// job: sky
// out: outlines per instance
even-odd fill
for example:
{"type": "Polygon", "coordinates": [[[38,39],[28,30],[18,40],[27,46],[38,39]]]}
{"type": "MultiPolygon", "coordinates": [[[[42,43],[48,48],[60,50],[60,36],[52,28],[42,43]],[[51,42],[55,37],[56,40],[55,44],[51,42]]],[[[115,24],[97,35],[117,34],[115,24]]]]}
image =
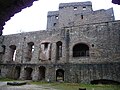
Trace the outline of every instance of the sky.
{"type": "MultiPolygon", "coordinates": [[[[51,1],[45,0],[37,0],[39,1],[35,1],[32,6],[24,9],[20,12],[16,14],[8,21],[6,23],[3,30],[3,35],[16,34],[16,33],[27,32],[35,31],[44,30],[46,29],[47,21],[47,12],[50,11],[54,11],[58,10],[60,2],[61,3],[78,2],[84,2],[87,0],[49,0],[51,1]]],[[[116,20],[120,20],[120,5],[116,5],[111,3],[112,0],[88,0],[86,1],[90,1],[92,2],[92,6],[94,11],[96,10],[103,9],[109,9],[109,8],[113,7],[115,18],[116,20]]]]}

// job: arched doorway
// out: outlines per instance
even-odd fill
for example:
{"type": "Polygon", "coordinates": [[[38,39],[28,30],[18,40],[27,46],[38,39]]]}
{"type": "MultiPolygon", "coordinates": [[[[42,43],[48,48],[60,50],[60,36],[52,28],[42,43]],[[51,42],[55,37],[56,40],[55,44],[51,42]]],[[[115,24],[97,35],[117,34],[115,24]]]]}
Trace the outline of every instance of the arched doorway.
{"type": "Polygon", "coordinates": [[[40,66],[39,69],[39,80],[45,80],[45,74],[46,68],[44,66],[40,66]]]}
{"type": "Polygon", "coordinates": [[[15,68],[14,79],[19,79],[21,70],[21,67],[20,66],[16,66],[15,68]]]}
{"type": "Polygon", "coordinates": [[[61,82],[65,81],[64,80],[64,70],[60,69],[59,68],[56,72],[56,81],[61,82]]]}
{"type": "Polygon", "coordinates": [[[84,57],[89,56],[89,46],[85,44],[81,43],[77,44],[73,47],[73,57],[84,57]]]}
{"type": "Polygon", "coordinates": [[[25,79],[28,80],[32,80],[32,73],[33,69],[29,67],[25,68],[25,79]]]}

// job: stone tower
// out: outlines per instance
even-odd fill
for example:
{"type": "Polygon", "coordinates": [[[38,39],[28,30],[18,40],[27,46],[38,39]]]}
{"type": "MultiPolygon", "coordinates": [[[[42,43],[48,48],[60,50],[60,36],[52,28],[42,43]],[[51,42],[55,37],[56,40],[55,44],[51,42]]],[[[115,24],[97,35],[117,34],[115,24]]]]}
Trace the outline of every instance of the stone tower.
{"type": "Polygon", "coordinates": [[[59,11],[52,11],[48,12],[47,19],[47,29],[49,30],[58,28],[67,27],[81,25],[94,23],[98,23],[103,22],[112,21],[114,20],[114,16],[113,9],[111,8],[107,10],[101,9],[102,10],[93,11],[92,7],[92,3],[90,2],[75,2],[73,3],[61,3],[59,6],[59,11]]]}

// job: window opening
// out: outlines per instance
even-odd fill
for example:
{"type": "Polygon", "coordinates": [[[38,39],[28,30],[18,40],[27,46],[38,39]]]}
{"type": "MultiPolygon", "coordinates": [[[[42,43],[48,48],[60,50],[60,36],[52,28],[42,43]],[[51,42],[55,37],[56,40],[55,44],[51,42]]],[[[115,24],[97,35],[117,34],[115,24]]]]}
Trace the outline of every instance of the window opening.
{"type": "Polygon", "coordinates": [[[86,7],[83,7],[83,10],[86,10],[86,7]]]}
{"type": "Polygon", "coordinates": [[[59,19],[59,17],[57,16],[54,17],[57,19],[59,19]]]}
{"type": "Polygon", "coordinates": [[[54,23],[53,26],[56,26],[56,23],[54,23]]]}
{"type": "Polygon", "coordinates": [[[46,68],[44,66],[40,66],[39,69],[39,80],[45,80],[45,74],[46,68]]]}
{"type": "Polygon", "coordinates": [[[44,43],[44,49],[45,51],[48,47],[48,43],[44,43]]]}
{"type": "Polygon", "coordinates": [[[92,44],[92,47],[94,47],[94,44],[92,44]]]}
{"type": "Polygon", "coordinates": [[[43,43],[40,45],[40,57],[39,55],[40,59],[40,60],[44,61],[45,60],[51,60],[51,43],[47,42],[43,43]]]}
{"type": "Polygon", "coordinates": [[[64,70],[60,69],[59,68],[56,72],[56,81],[61,82],[65,81],[64,80],[64,70]]]}
{"type": "Polygon", "coordinates": [[[3,55],[5,52],[6,46],[4,45],[2,45],[3,50],[2,53],[3,55]]]}
{"type": "Polygon", "coordinates": [[[84,44],[76,44],[73,48],[73,57],[84,57],[89,56],[89,49],[88,45],[84,44]]]}
{"type": "Polygon", "coordinates": [[[32,47],[32,52],[34,52],[34,44],[32,47]]]}
{"type": "Polygon", "coordinates": [[[28,45],[27,50],[28,48],[27,52],[27,56],[26,57],[27,61],[30,61],[32,57],[32,55],[34,51],[34,43],[33,42],[29,42],[28,45]]]}
{"type": "Polygon", "coordinates": [[[77,10],[77,7],[74,7],[74,10],[77,10]]]}
{"type": "Polygon", "coordinates": [[[10,59],[13,61],[15,61],[16,53],[16,46],[15,45],[11,45],[10,48],[10,59]]]}
{"type": "Polygon", "coordinates": [[[62,58],[62,42],[60,41],[59,40],[56,44],[56,59],[59,60],[60,58],[61,56],[62,58]]]}
{"type": "Polygon", "coordinates": [[[16,54],[16,50],[14,50],[13,59],[14,62],[15,60],[16,54]]]}
{"type": "Polygon", "coordinates": [[[81,15],[81,19],[83,19],[83,15],[81,15]]]}

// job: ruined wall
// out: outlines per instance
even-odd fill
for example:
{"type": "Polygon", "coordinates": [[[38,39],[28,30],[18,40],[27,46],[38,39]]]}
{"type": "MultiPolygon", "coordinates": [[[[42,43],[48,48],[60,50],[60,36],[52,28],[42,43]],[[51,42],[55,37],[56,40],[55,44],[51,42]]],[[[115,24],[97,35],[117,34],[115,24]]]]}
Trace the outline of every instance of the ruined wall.
{"type": "Polygon", "coordinates": [[[81,83],[89,83],[94,80],[99,80],[104,79],[116,81],[120,82],[120,77],[119,79],[120,74],[119,70],[120,68],[120,64],[118,63],[108,63],[100,64],[102,63],[97,64],[94,63],[90,64],[69,64],[66,68],[67,70],[65,71],[66,75],[66,82],[71,82],[76,83],[74,82],[81,83]]]}
{"type": "Polygon", "coordinates": [[[1,38],[0,49],[0,59],[1,63],[0,68],[0,76],[5,77],[10,77],[6,75],[8,72],[10,76],[14,76],[10,78],[18,79],[22,79],[24,80],[28,79],[38,81],[44,80],[54,82],[52,81],[57,81],[61,80],[67,82],[73,82],[90,83],[90,81],[100,79],[106,79],[110,80],[119,81],[120,83],[120,71],[119,73],[120,65],[119,66],[120,58],[120,46],[119,48],[120,42],[120,21],[114,21],[114,17],[113,14],[112,9],[106,11],[104,10],[96,11],[92,11],[91,3],[72,3],[70,4],[60,4],[60,11],[53,12],[49,12],[48,19],[48,26],[47,30],[32,32],[22,33],[10,35],[6,35],[1,38]],[[88,11],[84,11],[84,15],[88,15],[89,13],[89,16],[83,16],[82,21],[83,19],[83,23],[80,19],[76,19],[74,18],[79,18],[79,15],[71,18],[72,15],[79,12],[73,9],[83,10],[83,6],[88,11]],[[93,18],[91,17],[96,17],[98,21],[94,21],[94,23],[90,23],[93,18]],[[56,23],[56,25],[53,30],[52,28],[52,24],[50,22],[56,23]],[[69,27],[69,18],[75,22],[75,23],[71,22],[69,27]],[[86,17],[92,18],[85,21],[86,17]],[[67,16],[67,12],[72,13],[67,16]],[[76,8],[76,4],[78,7],[80,8],[76,8]],[[65,27],[61,25],[63,25],[64,22],[65,27]],[[103,19],[102,16],[100,16],[103,15],[103,19]],[[57,15],[59,14],[60,16],[57,15]],[[51,20],[49,19],[52,18],[51,20]]]}
{"type": "Polygon", "coordinates": [[[52,11],[48,12],[47,21],[47,30],[51,30],[63,27],[75,26],[80,25],[88,24],[93,23],[97,23],[104,22],[113,21],[114,19],[114,15],[113,10],[112,8],[105,10],[103,9],[95,11],[92,10],[92,3],[90,2],[78,2],[74,3],[61,3],[59,6],[59,10],[57,11],[52,11]]]}
{"type": "MultiPolygon", "coordinates": [[[[58,33],[61,31],[60,30],[56,31],[41,31],[26,33],[15,34],[13,35],[8,35],[4,36],[4,40],[3,45],[6,46],[5,52],[3,56],[2,55],[3,63],[11,63],[9,62],[14,63],[48,63],[55,62],[56,56],[56,44],[58,41],[62,41],[63,45],[63,51],[65,54],[65,42],[63,38],[60,36],[62,36],[61,34],[63,33],[58,33]],[[51,52],[50,57],[52,58],[49,60],[45,60],[45,61],[40,58],[41,54],[40,52],[42,51],[41,46],[42,44],[47,43],[49,42],[51,46],[51,48],[50,46],[51,52]],[[13,59],[10,60],[11,53],[10,46],[12,45],[16,46],[16,50],[15,61],[11,60],[13,59]],[[34,44],[34,51],[31,51],[31,54],[28,53],[30,53],[29,50],[29,45],[27,44],[32,43],[34,44]],[[31,60],[28,60],[28,58],[30,58],[31,56],[31,60]]],[[[64,60],[65,56],[63,56],[62,59],[63,62],[64,60]]]]}
{"type": "Polygon", "coordinates": [[[92,24],[84,25],[76,27],[66,28],[69,30],[70,36],[70,48],[69,46],[70,51],[69,55],[70,59],[70,62],[75,63],[88,63],[97,62],[95,63],[104,62],[119,62],[120,50],[119,43],[120,45],[119,37],[119,33],[120,21],[115,21],[117,22],[109,22],[96,24],[92,24]],[[80,58],[81,57],[76,58],[78,57],[73,57],[73,48],[75,44],[77,44],[78,43],[84,43],[88,45],[89,47],[89,57],[82,57],[80,58]]]}
{"type": "MultiPolygon", "coordinates": [[[[120,50],[119,43],[120,45],[119,36],[120,38],[119,33],[120,21],[115,21],[111,22],[99,23],[93,24],[89,24],[71,27],[63,28],[57,30],[51,31],[41,31],[25,33],[10,35],[4,36],[4,40],[3,45],[6,46],[5,52],[2,56],[2,61],[4,67],[4,68],[1,67],[2,73],[3,71],[2,76],[6,77],[7,72],[11,72],[11,74],[15,73],[15,71],[10,71],[15,67],[14,64],[21,65],[20,67],[21,67],[20,79],[25,79],[27,78],[25,73],[26,71],[26,67],[31,68],[32,72],[31,76],[32,80],[39,80],[39,67],[44,66],[45,68],[45,80],[56,81],[56,72],[59,68],[60,69],[64,71],[64,81],[67,82],[73,82],[90,83],[90,81],[97,79],[111,79],[116,81],[120,81],[119,78],[119,70],[120,50]],[[76,44],[80,44],[78,43],[83,43],[89,46],[89,56],[81,57],[73,57],[73,48],[76,44]],[[47,42],[51,43],[51,59],[45,60],[40,59],[40,55],[41,47],[40,49],[41,44],[45,44],[43,43],[47,42]],[[33,42],[34,44],[34,51],[32,52],[32,56],[30,61],[26,60],[26,55],[28,55],[27,51],[29,42],[33,42]],[[16,53],[15,60],[11,60],[9,57],[9,49],[11,45],[15,45],[16,47],[16,53]],[[61,42],[62,44],[62,56],[58,57],[56,57],[57,51],[57,42],[61,42]],[[9,68],[8,69],[9,64],[13,64],[13,67],[9,68]],[[7,68],[4,65],[7,65],[8,64],[7,68]],[[93,74],[92,76],[93,72],[95,72],[94,75],[93,74]]],[[[16,76],[17,78],[17,73],[16,76]]]]}

